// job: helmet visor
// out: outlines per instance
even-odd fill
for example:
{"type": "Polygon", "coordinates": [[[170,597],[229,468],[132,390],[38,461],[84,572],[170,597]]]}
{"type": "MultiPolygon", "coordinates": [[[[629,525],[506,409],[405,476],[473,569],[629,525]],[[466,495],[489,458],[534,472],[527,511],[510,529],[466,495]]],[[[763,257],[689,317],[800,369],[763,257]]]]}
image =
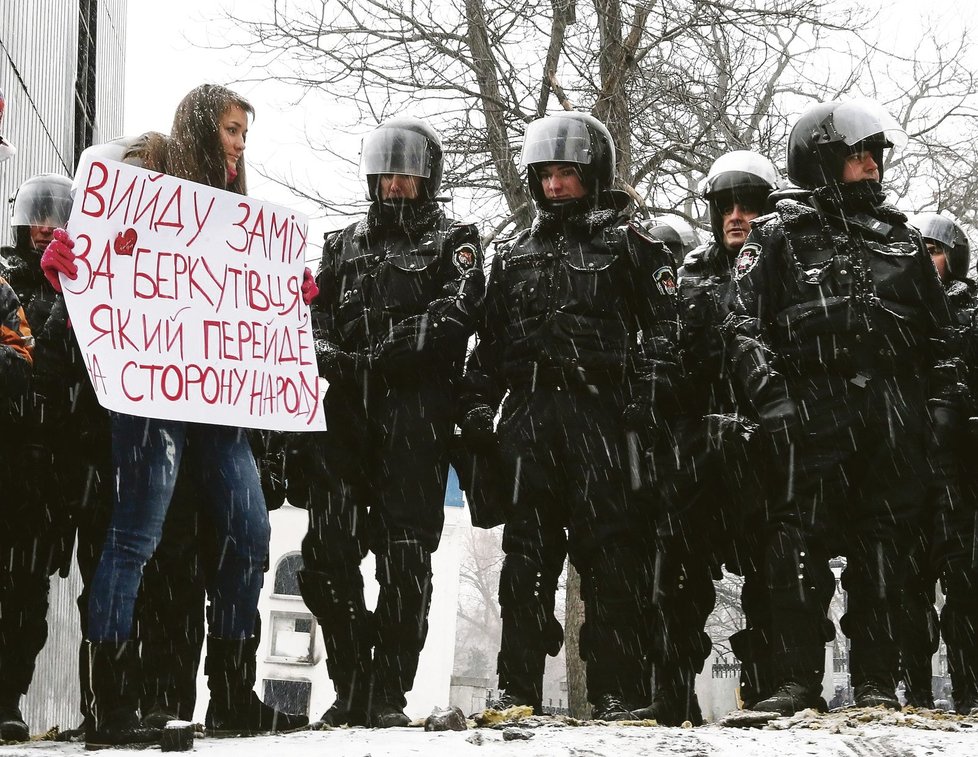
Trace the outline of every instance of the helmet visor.
{"type": "Polygon", "coordinates": [[[393,174],[398,174],[426,178],[430,177],[432,169],[432,157],[427,138],[417,132],[395,127],[385,127],[372,132],[363,138],[361,157],[361,176],[393,174]]]}
{"type": "Polygon", "coordinates": [[[530,123],[526,129],[520,159],[520,167],[525,169],[528,165],[556,162],[566,162],[582,164],[591,164],[593,154],[590,135],[584,122],[571,118],[547,117],[530,123]]]}
{"type": "Polygon", "coordinates": [[[17,192],[11,216],[11,226],[31,226],[64,227],[69,218],[72,204],[70,190],[70,181],[64,177],[52,177],[52,179],[36,179],[26,182],[17,192]]]}
{"type": "Polygon", "coordinates": [[[902,148],[908,141],[908,134],[897,121],[876,102],[869,100],[855,100],[842,103],[833,112],[831,116],[832,126],[837,135],[847,146],[852,147],[872,137],[882,134],[884,140],[896,148],[902,148]]]}

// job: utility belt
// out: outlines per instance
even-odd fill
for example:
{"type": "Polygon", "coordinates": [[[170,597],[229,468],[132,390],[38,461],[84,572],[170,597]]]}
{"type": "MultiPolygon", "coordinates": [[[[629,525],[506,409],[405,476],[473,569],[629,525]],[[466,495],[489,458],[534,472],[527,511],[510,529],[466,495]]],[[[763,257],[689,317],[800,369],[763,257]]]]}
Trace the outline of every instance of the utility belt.
{"type": "Polygon", "coordinates": [[[514,370],[507,372],[507,386],[514,391],[577,391],[584,390],[593,392],[601,388],[621,387],[626,382],[624,370],[621,366],[613,368],[587,368],[571,365],[560,366],[529,363],[520,366],[514,370]]]}

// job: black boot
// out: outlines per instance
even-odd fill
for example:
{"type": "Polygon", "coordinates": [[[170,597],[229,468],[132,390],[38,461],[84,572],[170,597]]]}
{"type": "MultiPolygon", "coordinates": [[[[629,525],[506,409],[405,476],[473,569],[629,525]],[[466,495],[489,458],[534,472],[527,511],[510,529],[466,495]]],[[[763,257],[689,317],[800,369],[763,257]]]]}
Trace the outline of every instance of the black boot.
{"type": "Polygon", "coordinates": [[[319,724],[332,727],[343,726],[367,726],[372,670],[372,653],[375,637],[373,615],[366,608],[363,593],[363,579],[358,566],[345,566],[326,571],[300,570],[297,575],[301,594],[307,606],[316,616],[321,629],[326,653],[326,667],[336,693],[336,699],[319,720],[319,724]]]}
{"type": "Polygon", "coordinates": [[[899,702],[895,694],[895,687],[890,683],[880,680],[869,680],[854,684],[854,704],[858,707],[876,707],[880,706],[890,709],[897,710],[901,709],[899,702]]]}
{"type": "Polygon", "coordinates": [[[135,685],[136,655],[136,643],[132,641],[118,642],[94,642],[84,641],[82,655],[92,690],[91,719],[86,725],[86,744],[88,749],[97,749],[108,746],[157,743],[160,738],[160,729],[144,727],[140,722],[137,710],[137,694],[135,685]]]}
{"type": "Polygon", "coordinates": [[[612,721],[637,720],[641,718],[624,703],[620,696],[611,693],[607,693],[598,696],[592,707],[592,718],[596,720],[612,721]]]}
{"type": "Polygon", "coordinates": [[[655,719],[659,725],[677,727],[688,721],[694,726],[703,725],[703,719],[695,689],[695,671],[657,670],[656,675],[655,688],[651,705],[635,712],[643,719],[655,719]]]}
{"type": "Polygon", "coordinates": [[[308,717],[281,712],[263,703],[255,693],[257,638],[234,640],[208,637],[205,670],[211,695],[205,718],[205,727],[211,732],[249,733],[296,730],[308,726],[308,717]]]}
{"type": "Polygon", "coordinates": [[[21,742],[29,740],[29,729],[19,708],[20,693],[13,696],[5,697],[6,701],[0,702],[0,741],[21,742]]]}
{"type": "Polygon", "coordinates": [[[821,696],[821,685],[805,684],[792,681],[787,681],[778,686],[772,695],[756,703],[752,709],[757,711],[777,713],[784,716],[788,716],[805,709],[811,708],[823,713],[828,710],[827,704],[821,696]]]}

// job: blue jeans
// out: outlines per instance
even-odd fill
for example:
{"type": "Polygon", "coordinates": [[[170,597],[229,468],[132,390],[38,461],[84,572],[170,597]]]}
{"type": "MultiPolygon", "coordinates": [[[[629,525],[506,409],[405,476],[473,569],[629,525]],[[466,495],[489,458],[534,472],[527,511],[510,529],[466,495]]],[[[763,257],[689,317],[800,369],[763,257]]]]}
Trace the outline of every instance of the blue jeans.
{"type": "Polygon", "coordinates": [[[134,606],[143,568],[160,542],[162,529],[184,452],[194,456],[195,468],[199,472],[202,506],[209,508],[219,546],[216,572],[208,587],[210,601],[209,634],[220,638],[240,639],[252,636],[268,557],[270,528],[256,464],[245,432],[237,428],[154,419],[112,413],[112,452],[116,483],[114,508],[101,557],[91,588],[88,631],[90,641],[123,641],[131,638],[134,606]]]}

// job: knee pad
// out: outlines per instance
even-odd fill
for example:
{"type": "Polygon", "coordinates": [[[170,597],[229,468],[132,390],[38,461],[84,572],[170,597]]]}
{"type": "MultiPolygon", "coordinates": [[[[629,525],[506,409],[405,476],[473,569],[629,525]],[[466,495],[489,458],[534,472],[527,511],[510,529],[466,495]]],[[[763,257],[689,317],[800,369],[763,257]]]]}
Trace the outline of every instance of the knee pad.
{"type": "Polygon", "coordinates": [[[365,617],[367,613],[363,592],[363,577],[358,567],[345,568],[332,571],[322,571],[300,570],[297,574],[300,593],[306,605],[321,623],[330,623],[340,619],[365,617]]]}
{"type": "Polygon", "coordinates": [[[828,565],[828,557],[821,549],[813,548],[798,530],[782,530],[774,533],[769,541],[765,554],[765,573],[773,607],[782,604],[816,606],[826,612],[835,590],[835,579],[828,565]]]}
{"type": "Polygon", "coordinates": [[[386,550],[376,555],[376,575],[380,588],[376,613],[378,645],[420,645],[427,635],[427,617],[430,606],[432,569],[430,552],[421,542],[413,540],[391,541],[386,546],[386,550]]]}
{"type": "Polygon", "coordinates": [[[541,564],[524,555],[518,554],[510,554],[505,557],[499,578],[499,602],[502,608],[513,608],[528,605],[539,605],[553,611],[557,586],[557,576],[549,574],[541,564]]]}
{"type": "Polygon", "coordinates": [[[551,656],[556,656],[562,647],[564,639],[563,627],[554,615],[557,575],[548,575],[543,566],[524,555],[512,554],[506,556],[500,575],[499,600],[504,622],[510,625],[527,646],[545,650],[551,656]]]}

